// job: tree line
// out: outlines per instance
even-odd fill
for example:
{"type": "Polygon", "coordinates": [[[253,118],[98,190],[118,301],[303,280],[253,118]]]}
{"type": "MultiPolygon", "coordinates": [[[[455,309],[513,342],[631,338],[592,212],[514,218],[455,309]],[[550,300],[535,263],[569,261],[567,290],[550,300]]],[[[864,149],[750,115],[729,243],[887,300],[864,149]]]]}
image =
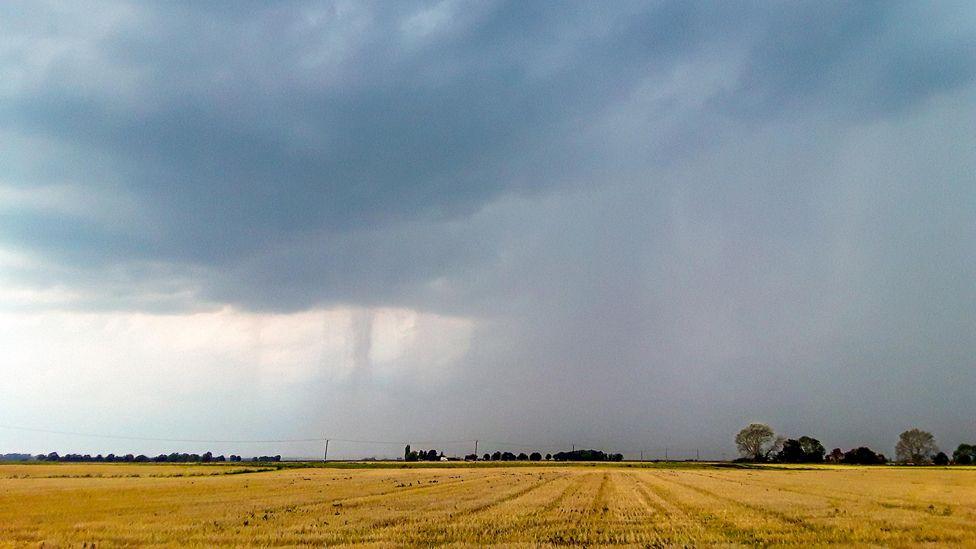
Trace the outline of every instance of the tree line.
{"type": "MultiPolygon", "coordinates": [[[[851,449],[845,452],[836,447],[828,454],[819,440],[808,436],[802,436],[796,439],[777,436],[767,424],[753,423],[739,431],[735,437],[735,443],[742,456],[735,461],[786,463],[831,463],[869,465],[887,464],[890,460],[883,454],[864,446],[851,449]]],[[[932,434],[916,428],[912,428],[901,433],[897,442],[895,462],[904,464],[923,465],[948,465],[952,464],[967,465],[976,462],[976,444],[960,444],[951,458],[945,452],[940,451],[932,434]]]]}
{"type": "MultiPolygon", "coordinates": [[[[828,453],[820,441],[810,436],[791,438],[776,435],[772,428],[765,424],[753,423],[744,428],[735,435],[735,443],[741,457],[734,461],[780,463],[828,463],[866,465],[886,464],[890,460],[883,454],[863,446],[844,451],[836,447],[828,453]]],[[[281,455],[244,458],[238,455],[214,455],[209,451],[202,454],[176,452],[154,456],[126,454],[95,455],[70,453],[63,455],[53,452],[46,454],[7,454],[0,456],[0,460],[28,460],[60,462],[155,462],[159,463],[258,462],[281,462],[281,455]]],[[[976,444],[961,443],[950,456],[938,448],[934,436],[929,432],[914,428],[901,433],[897,442],[895,462],[904,464],[961,465],[976,464],[976,444]]],[[[583,449],[542,455],[539,451],[517,453],[497,451],[481,455],[469,454],[464,457],[464,461],[623,461],[623,455],[619,453],[608,453],[598,450],[583,449]]],[[[404,462],[447,460],[444,452],[432,449],[414,451],[408,444],[404,450],[404,462]]]]}
{"type": "MultiPolygon", "coordinates": [[[[575,450],[567,452],[558,452],[554,454],[547,453],[544,457],[539,451],[528,453],[523,452],[519,453],[496,451],[492,453],[485,453],[481,456],[480,461],[540,461],[544,460],[551,461],[623,461],[623,455],[619,453],[607,453],[597,450],[575,450]]],[[[431,450],[421,450],[417,451],[411,450],[411,445],[406,445],[404,452],[404,461],[412,462],[419,461],[439,461],[447,459],[443,451],[431,450]]],[[[472,453],[465,456],[464,461],[479,461],[479,455],[472,453]]]]}
{"type": "Polygon", "coordinates": [[[226,456],[222,455],[215,456],[209,451],[202,454],[188,453],[180,453],[160,454],[152,457],[141,454],[137,455],[129,454],[122,455],[108,454],[104,456],[100,454],[93,456],[89,454],[77,454],[71,453],[60,456],[56,451],[48,454],[38,454],[32,458],[38,461],[65,462],[134,462],[138,463],[153,462],[178,463],[239,462],[245,461],[258,462],[281,462],[281,455],[269,456],[257,456],[247,459],[237,455],[226,456]]]}

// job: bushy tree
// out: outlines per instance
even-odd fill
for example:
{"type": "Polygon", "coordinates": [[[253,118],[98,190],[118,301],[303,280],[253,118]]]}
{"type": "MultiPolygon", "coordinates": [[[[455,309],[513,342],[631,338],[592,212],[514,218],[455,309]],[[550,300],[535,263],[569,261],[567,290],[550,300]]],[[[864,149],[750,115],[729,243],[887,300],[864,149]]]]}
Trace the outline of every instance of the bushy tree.
{"type": "Polygon", "coordinates": [[[487,453],[485,453],[482,458],[484,462],[485,461],[490,461],[492,458],[491,454],[487,453]]]}
{"type": "Polygon", "coordinates": [[[816,463],[823,462],[826,451],[820,441],[812,437],[805,436],[801,436],[799,441],[808,462],[816,463]]]}
{"type": "Polygon", "coordinates": [[[619,455],[621,460],[623,455],[617,454],[611,454],[609,455],[602,451],[596,450],[577,450],[569,452],[558,452],[551,457],[557,461],[616,461],[619,455]]]}
{"type": "Polygon", "coordinates": [[[823,462],[824,458],[825,450],[821,443],[816,439],[807,436],[803,436],[798,439],[788,439],[783,442],[781,450],[776,455],[776,461],[787,463],[816,463],[823,462]]]}
{"type": "Polygon", "coordinates": [[[541,461],[542,459],[542,455],[538,452],[534,452],[530,454],[529,459],[531,461],[541,461]]]}
{"type": "Polygon", "coordinates": [[[776,461],[784,463],[801,463],[805,462],[806,456],[799,441],[795,439],[786,439],[782,448],[776,455],[776,461]]]}
{"type": "Polygon", "coordinates": [[[735,443],[739,451],[743,457],[756,461],[766,461],[771,452],[776,451],[776,440],[774,432],[768,425],[757,423],[752,423],[740,431],[735,438],[735,443]]]}
{"type": "Polygon", "coordinates": [[[941,451],[933,457],[933,464],[939,466],[945,466],[949,464],[949,459],[948,455],[941,451]]]}
{"type": "Polygon", "coordinates": [[[976,445],[961,443],[953,453],[953,462],[960,465],[969,465],[976,461],[976,445]]]}
{"type": "Polygon", "coordinates": [[[933,455],[939,450],[935,443],[935,438],[931,433],[915,428],[902,432],[896,445],[896,459],[900,462],[918,464],[928,463],[933,455]]]}
{"type": "Polygon", "coordinates": [[[844,454],[841,463],[847,464],[872,465],[884,464],[887,460],[882,454],[879,454],[866,447],[858,447],[858,448],[850,450],[844,454]]]}

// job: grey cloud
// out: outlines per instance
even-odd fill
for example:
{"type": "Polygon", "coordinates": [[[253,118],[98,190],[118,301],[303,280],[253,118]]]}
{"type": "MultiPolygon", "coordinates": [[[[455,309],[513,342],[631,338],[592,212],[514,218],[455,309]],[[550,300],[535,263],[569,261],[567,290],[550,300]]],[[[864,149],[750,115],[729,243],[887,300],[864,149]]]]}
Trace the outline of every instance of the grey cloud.
{"type": "MultiPolygon", "coordinates": [[[[329,433],[340,426],[396,436],[397,428],[544,440],[667,440],[680,445],[707,443],[719,453],[733,428],[757,418],[847,444],[883,445],[903,423],[926,422],[950,439],[964,434],[965,389],[972,386],[974,185],[974,16],[969,4],[832,3],[766,4],[623,3],[347,4],[299,3],[133,5],[115,25],[87,25],[86,56],[69,51],[30,86],[0,101],[0,135],[20,136],[2,163],[11,184],[27,187],[69,182],[100,196],[123,196],[132,209],[103,208],[90,218],[38,207],[0,207],[0,244],[28,252],[41,266],[5,270],[5,281],[41,287],[66,285],[91,294],[74,307],[178,310],[230,304],[247,309],[291,311],[322,305],[403,306],[476,318],[475,339],[447,388],[338,386],[327,379],[309,386],[290,403],[311,418],[326,394],[331,414],[315,426],[329,433]],[[416,403],[432,399],[458,413],[432,418],[416,403]],[[415,20],[419,12],[446,9],[445,19],[415,20]],[[376,401],[363,418],[357,405],[376,401]]],[[[45,13],[50,25],[30,31],[56,42],[69,22],[45,13]]],[[[368,340],[360,338],[359,361],[368,355],[368,340]]],[[[0,72],[18,63],[7,56],[0,72]]]]}
{"type": "MultiPolygon", "coordinates": [[[[585,116],[627,89],[641,67],[687,31],[681,17],[653,17],[655,10],[639,23],[611,20],[608,28],[581,45],[572,40],[586,24],[583,13],[570,18],[560,10],[521,7],[489,13],[476,32],[409,53],[395,38],[397,18],[386,14],[356,41],[332,79],[349,85],[314,80],[315,67],[302,67],[301,57],[317,36],[289,36],[297,17],[264,19],[235,18],[215,31],[203,17],[196,28],[151,29],[148,34],[158,40],[147,44],[137,28],[102,45],[109,60],[128,53],[128,67],[149,83],[135,86],[134,99],[148,104],[134,113],[55,81],[7,102],[3,113],[9,127],[108,150],[118,158],[131,190],[161,213],[163,223],[176,221],[172,238],[189,254],[209,239],[202,223],[221,226],[246,224],[269,231],[290,231],[318,227],[342,229],[420,215],[451,215],[455,209],[469,210],[519,181],[531,187],[547,185],[546,177],[525,175],[539,155],[558,151],[567,119],[585,116]],[[532,52],[549,47],[563,50],[564,66],[541,76],[532,52]],[[645,48],[631,43],[636,35],[649,37],[645,48]],[[454,71],[438,75],[440,66],[457,67],[454,71]],[[194,238],[179,232],[185,226],[195,231],[194,238]],[[622,44],[627,55],[616,55],[622,44]]],[[[214,240],[222,246],[248,245],[222,233],[214,240]]],[[[213,250],[201,249],[199,259],[213,259],[213,250]]]]}
{"type": "Polygon", "coordinates": [[[910,108],[929,96],[966,85],[976,74],[976,38],[970,30],[976,15],[970,4],[949,2],[936,9],[920,4],[892,2],[821,2],[779,6],[775,22],[763,29],[753,47],[738,89],[726,100],[733,109],[761,116],[782,115],[797,111],[825,111],[834,117],[875,118],[910,108]]]}
{"type": "MultiPolygon", "coordinates": [[[[300,240],[341,249],[348,233],[422,219],[443,220],[470,214],[506,190],[536,191],[572,178],[585,153],[565,137],[644,77],[674,64],[705,26],[694,18],[696,10],[681,4],[631,8],[632,13],[603,13],[594,5],[565,11],[541,4],[516,3],[485,11],[466,33],[451,34],[424,47],[411,49],[398,40],[398,26],[412,10],[370,7],[365,14],[340,15],[340,8],[325,6],[325,15],[311,25],[301,15],[312,7],[241,10],[214,26],[215,13],[161,13],[151,9],[90,45],[103,58],[119,64],[119,73],[134,74],[128,98],[102,97],[74,86],[74,77],[59,82],[62,71],[49,71],[39,88],[9,99],[1,111],[7,129],[82,149],[69,159],[52,158],[64,176],[97,192],[118,192],[113,186],[103,190],[85,155],[93,152],[140,206],[149,231],[134,232],[125,224],[94,226],[84,220],[17,212],[2,219],[10,243],[29,242],[35,251],[70,258],[88,253],[93,264],[139,258],[222,267],[251,263],[268,248],[300,240]],[[350,43],[324,79],[304,61],[310,50],[331,45],[346,19],[368,19],[369,28],[344,40],[350,43]]],[[[365,261],[352,281],[371,266],[365,261]]]]}

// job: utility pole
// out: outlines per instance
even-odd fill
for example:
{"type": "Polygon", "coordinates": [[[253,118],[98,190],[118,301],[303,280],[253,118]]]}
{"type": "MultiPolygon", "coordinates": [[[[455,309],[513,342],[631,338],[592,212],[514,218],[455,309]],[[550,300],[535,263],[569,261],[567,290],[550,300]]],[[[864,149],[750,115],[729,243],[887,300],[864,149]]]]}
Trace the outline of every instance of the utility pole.
{"type": "Polygon", "coordinates": [[[665,448],[665,461],[668,461],[668,448],[665,448]]]}
{"type": "Polygon", "coordinates": [[[572,444],[572,451],[575,452],[575,444],[572,444]]]}
{"type": "Polygon", "coordinates": [[[478,445],[479,441],[477,439],[473,442],[475,442],[474,451],[475,458],[477,461],[478,455],[478,445]]]}
{"type": "Polygon", "coordinates": [[[324,452],[323,461],[327,461],[328,449],[329,444],[329,440],[328,437],[325,441],[325,448],[324,452]]]}
{"type": "Polygon", "coordinates": [[[644,461],[643,454],[643,450],[641,450],[640,453],[640,461],[642,462],[644,461]]]}
{"type": "Polygon", "coordinates": [[[696,448],[696,461],[700,461],[700,454],[699,449],[696,448]]]}

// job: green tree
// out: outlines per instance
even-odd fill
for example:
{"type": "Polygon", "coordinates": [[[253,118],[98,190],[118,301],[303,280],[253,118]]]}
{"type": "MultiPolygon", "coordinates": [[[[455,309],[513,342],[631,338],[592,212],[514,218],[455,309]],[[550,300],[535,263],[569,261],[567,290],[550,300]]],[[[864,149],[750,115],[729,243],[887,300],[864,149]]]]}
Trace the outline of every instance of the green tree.
{"type": "Polygon", "coordinates": [[[886,458],[882,454],[878,454],[866,447],[859,447],[844,453],[841,462],[845,464],[868,465],[877,465],[886,463],[886,458]]]}
{"type": "Polygon", "coordinates": [[[976,445],[972,445],[964,443],[961,443],[953,453],[953,462],[960,465],[967,465],[972,464],[976,455],[976,445]]]}
{"type": "Polygon", "coordinates": [[[781,449],[776,456],[776,461],[784,463],[801,463],[805,462],[806,455],[802,448],[801,443],[795,439],[787,439],[784,443],[781,449]]]}
{"type": "Polygon", "coordinates": [[[902,432],[896,445],[896,459],[901,462],[907,463],[920,464],[928,463],[933,455],[940,450],[936,445],[934,436],[931,433],[915,428],[902,432]]]}
{"type": "Polygon", "coordinates": [[[777,445],[775,435],[772,429],[767,425],[759,423],[752,423],[740,431],[735,438],[735,443],[742,456],[757,461],[765,461],[771,452],[775,450],[777,445]]]}
{"type": "Polygon", "coordinates": [[[814,438],[806,436],[800,436],[799,442],[804,453],[806,462],[823,462],[826,451],[820,441],[814,438]]]}

